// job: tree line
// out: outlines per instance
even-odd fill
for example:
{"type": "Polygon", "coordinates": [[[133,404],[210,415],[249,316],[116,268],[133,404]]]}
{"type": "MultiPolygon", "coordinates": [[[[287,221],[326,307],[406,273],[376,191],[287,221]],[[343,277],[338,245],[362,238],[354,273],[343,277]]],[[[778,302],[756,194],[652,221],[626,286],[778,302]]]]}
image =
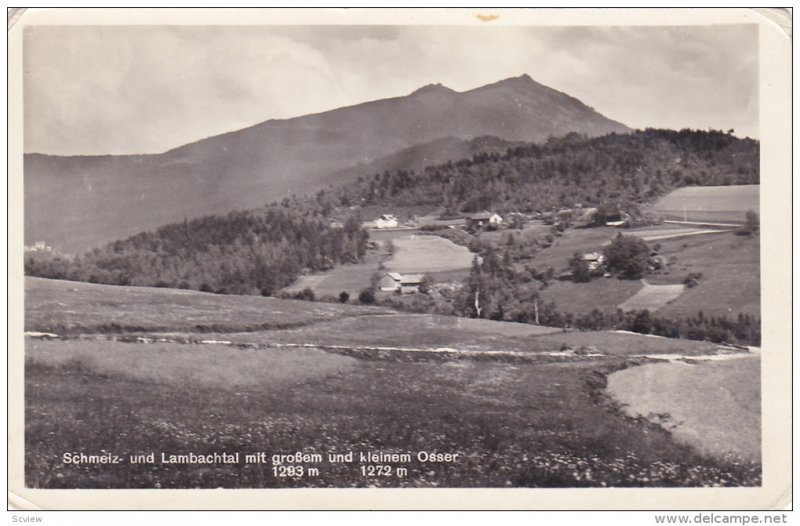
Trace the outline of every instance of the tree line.
{"type": "Polygon", "coordinates": [[[706,316],[700,311],[694,315],[682,318],[660,317],[647,310],[624,311],[619,308],[609,313],[594,309],[589,314],[577,314],[560,311],[554,302],[545,302],[539,291],[554,277],[552,272],[540,272],[530,267],[519,270],[515,266],[507,251],[501,255],[494,249],[488,248],[481,259],[475,258],[469,275],[452,300],[452,313],[461,316],[587,330],[624,330],[644,334],[651,334],[674,338],[711,341],[718,343],[736,343],[759,346],[761,339],[761,325],[759,317],[741,313],[734,319],[723,316],[706,316]]]}
{"type": "Polygon", "coordinates": [[[468,213],[483,210],[530,212],[555,210],[576,205],[603,207],[607,210],[633,209],[679,187],[701,185],[757,184],[759,180],[759,142],[716,131],[647,129],[629,134],[613,134],[592,138],[574,133],[539,144],[535,143],[510,148],[504,153],[479,153],[470,158],[427,167],[420,172],[401,170],[361,177],[357,182],[319,196],[329,207],[355,205],[411,206],[426,205],[445,208],[449,213],[468,213]]]}
{"type": "Polygon", "coordinates": [[[328,269],[337,264],[361,261],[367,249],[368,235],[362,228],[358,217],[352,215],[339,227],[333,227],[328,220],[296,201],[285,205],[272,205],[259,210],[230,213],[224,216],[209,216],[166,225],[152,232],[144,232],[91,251],[77,257],[26,258],[25,274],[42,277],[118,285],[152,286],[193,289],[218,293],[271,295],[296,280],[303,271],[319,271],[328,269]]]}

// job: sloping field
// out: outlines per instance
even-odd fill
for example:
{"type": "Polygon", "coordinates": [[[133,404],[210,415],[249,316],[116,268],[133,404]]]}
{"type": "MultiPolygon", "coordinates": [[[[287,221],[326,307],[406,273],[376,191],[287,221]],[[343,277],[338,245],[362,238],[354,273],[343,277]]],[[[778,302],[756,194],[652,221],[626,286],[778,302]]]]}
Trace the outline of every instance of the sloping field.
{"type": "Polygon", "coordinates": [[[620,229],[609,227],[600,227],[587,229],[568,229],[561,236],[556,236],[551,246],[540,251],[532,260],[532,264],[541,271],[546,271],[550,266],[557,271],[567,268],[569,259],[577,252],[583,253],[601,250],[613,237],[620,233],[620,229]]]}
{"type": "Polygon", "coordinates": [[[697,315],[698,310],[709,316],[725,315],[734,318],[740,313],[760,316],[761,311],[760,280],[760,246],[758,237],[739,236],[729,232],[713,235],[688,237],[662,241],[661,254],[669,260],[674,260],[670,274],[652,274],[647,277],[648,282],[654,284],[679,284],[688,273],[702,273],[695,287],[686,288],[680,297],[659,309],[659,315],[680,317],[697,315]]]}
{"type": "Polygon", "coordinates": [[[539,292],[544,302],[555,302],[558,309],[567,312],[578,314],[585,314],[597,309],[604,311],[614,311],[618,305],[624,302],[636,294],[642,287],[642,283],[638,280],[622,280],[614,278],[604,278],[600,277],[586,283],[575,283],[571,281],[555,281],[546,288],[539,292]]]}
{"type": "Polygon", "coordinates": [[[384,308],[331,304],[249,296],[219,295],[194,291],[162,288],[112,286],[25,277],[25,330],[33,331],[67,332],[189,330],[207,332],[245,331],[268,328],[296,326],[323,320],[338,319],[342,317],[391,313],[384,308]]]}
{"type": "Polygon", "coordinates": [[[666,305],[670,302],[678,298],[684,291],[684,285],[680,284],[672,285],[653,285],[646,282],[646,280],[642,280],[643,287],[634,295],[619,305],[619,308],[626,311],[647,309],[653,312],[666,305]]]}
{"type": "Polygon", "coordinates": [[[255,388],[265,384],[275,387],[292,385],[346,372],[356,364],[356,359],[315,349],[243,349],[221,344],[199,345],[179,345],[172,343],[157,343],[147,344],[102,340],[73,340],[61,341],[26,339],[26,360],[29,365],[66,366],[79,365],[97,374],[118,377],[128,380],[164,385],[183,386],[188,389],[207,388],[255,388]]]}
{"type": "Polygon", "coordinates": [[[555,281],[540,292],[546,302],[554,301],[559,310],[579,314],[589,313],[595,308],[609,312],[625,304],[624,308],[642,308],[652,300],[652,306],[658,308],[658,315],[679,318],[697,315],[700,310],[706,315],[735,317],[740,313],[760,316],[760,245],[758,236],[740,236],[729,230],[699,229],[674,226],[659,225],[644,228],[624,230],[605,228],[568,230],[563,236],[556,238],[556,245],[540,251],[530,263],[542,272],[551,266],[557,271],[566,269],[570,257],[576,252],[582,253],[599,250],[619,233],[644,237],[652,245],[661,244],[659,252],[669,263],[669,267],[647,275],[647,282],[652,285],[675,285],[675,289],[654,289],[644,292],[634,303],[624,304],[642,289],[640,281],[596,278],[587,283],[574,283],[570,281],[555,281]],[[690,273],[703,275],[694,287],[678,290],[690,273]]]}
{"type": "Polygon", "coordinates": [[[630,368],[610,374],[608,381],[608,390],[632,416],[642,416],[669,429],[680,442],[688,444],[706,454],[722,458],[731,457],[761,462],[760,358],[756,357],[732,360],[707,362],[691,365],[684,363],[656,363],[630,368]]]}
{"type": "Polygon", "coordinates": [[[176,290],[100,286],[32,279],[28,284],[27,317],[49,332],[84,334],[45,341],[26,337],[25,476],[29,488],[508,487],[752,486],[761,483],[759,463],[731,463],[698,453],[672,439],[670,434],[626,417],[602,404],[605,375],[646,354],[676,354],[689,357],[721,351],[714,344],[605,332],[569,332],[531,325],[408,314],[336,304],[195,293],[176,290]],[[409,453],[408,462],[391,463],[393,469],[403,468],[402,477],[361,473],[359,463],[328,462],[327,452],[409,453]],[[260,450],[272,454],[321,453],[320,460],[304,462],[305,476],[276,476],[272,462],[248,462],[243,456],[260,450]],[[130,461],[131,455],[193,454],[210,455],[223,452],[243,455],[236,463],[178,464],[130,461]],[[64,452],[96,454],[102,450],[123,458],[122,464],[68,464],[61,461],[64,452]],[[417,458],[418,451],[458,454],[458,461],[437,464],[417,458]],[[196,319],[229,330],[219,334],[194,330],[196,319]],[[132,325],[171,332],[125,334],[132,325]],[[271,322],[256,330],[246,324],[264,320],[271,322]],[[247,332],[229,332],[244,324],[247,332]]]}
{"type": "MultiPolygon", "coordinates": [[[[531,337],[549,334],[562,333],[562,329],[525,324],[433,315],[397,314],[390,316],[354,318],[322,323],[286,331],[272,331],[262,339],[256,335],[254,341],[261,343],[294,343],[341,346],[432,349],[454,347],[461,349],[504,350],[521,350],[534,349],[531,337]]],[[[249,337],[243,334],[245,340],[249,337]]]]}
{"type": "Polygon", "coordinates": [[[420,273],[455,270],[470,268],[474,255],[465,247],[457,245],[450,241],[439,236],[417,235],[412,234],[396,238],[393,242],[396,248],[395,255],[385,263],[386,268],[392,271],[403,273],[420,273]]]}
{"type": "Polygon", "coordinates": [[[327,272],[303,276],[291,285],[283,289],[289,292],[297,292],[309,287],[313,290],[317,298],[328,296],[338,297],[341,292],[347,292],[354,300],[362,289],[369,287],[371,275],[379,270],[376,262],[366,262],[364,263],[339,265],[327,272]]]}
{"type": "Polygon", "coordinates": [[[759,185],[733,185],[729,186],[694,186],[681,188],[670,193],[660,199],[653,205],[652,211],[666,219],[697,221],[744,223],[745,219],[745,213],[749,210],[759,213],[759,185]]]}
{"type": "Polygon", "coordinates": [[[698,228],[663,228],[665,229],[639,231],[635,230],[626,231],[624,235],[630,235],[642,238],[646,242],[662,241],[669,239],[691,236],[709,234],[718,234],[722,231],[718,229],[698,228]]]}

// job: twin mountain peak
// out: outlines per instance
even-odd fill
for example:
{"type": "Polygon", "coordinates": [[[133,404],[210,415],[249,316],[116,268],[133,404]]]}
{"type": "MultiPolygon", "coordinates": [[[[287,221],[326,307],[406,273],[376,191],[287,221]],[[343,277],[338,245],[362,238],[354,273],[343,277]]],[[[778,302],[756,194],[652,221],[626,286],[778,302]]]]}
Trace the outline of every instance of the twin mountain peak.
{"type": "Polygon", "coordinates": [[[251,127],[214,136],[157,154],[112,156],[57,156],[33,154],[25,155],[25,237],[32,242],[39,240],[71,254],[182,219],[257,207],[293,194],[308,194],[378,172],[436,164],[471,156],[482,143],[473,139],[490,136],[500,143],[537,142],[574,132],[590,136],[631,132],[627,126],[605,117],[577,99],[536,82],[529,75],[518,76],[460,93],[440,84],[429,84],[405,96],[383,99],[289,119],[264,121],[251,127]]]}

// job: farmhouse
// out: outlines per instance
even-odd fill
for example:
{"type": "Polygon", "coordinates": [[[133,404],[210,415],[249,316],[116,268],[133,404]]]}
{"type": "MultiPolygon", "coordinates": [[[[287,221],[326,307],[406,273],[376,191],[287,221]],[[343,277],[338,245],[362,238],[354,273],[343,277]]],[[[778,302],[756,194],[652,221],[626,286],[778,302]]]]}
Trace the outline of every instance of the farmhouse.
{"type": "Polygon", "coordinates": [[[582,258],[587,264],[588,269],[591,271],[597,270],[600,266],[604,264],[605,260],[605,256],[603,254],[596,252],[592,252],[583,254],[582,258]]]}
{"type": "Polygon", "coordinates": [[[400,273],[390,272],[385,274],[379,283],[379,287],[381,291],[387,292],[391,292],[399,290],[402,279],[402,275],[400,273]]]}
{"type": "Polygon", "coordinates": [[[488,225],[497,225],[501,224],[503,220],[501,216],[498,213],[484,212],[473,214],[467,217],[467,221],[469,226],[475,226],[480,227],[488,225]]]}
{"type": "Polygon", "coordinates": [[[379,283],[379,287],[381,291],[388,292],[413,293],[418,292],[424,278],[423,274],[409,274],[405,275],[394,272],[388,272],[379,283]]]}
{"type": "Polygon", "coordinates": [[[379,229],[390,228],[395,228],[399,226],[399,221],[394,215],[388,214],[383,214],[377,219],[373,222],[373,227],[379,229]]]}

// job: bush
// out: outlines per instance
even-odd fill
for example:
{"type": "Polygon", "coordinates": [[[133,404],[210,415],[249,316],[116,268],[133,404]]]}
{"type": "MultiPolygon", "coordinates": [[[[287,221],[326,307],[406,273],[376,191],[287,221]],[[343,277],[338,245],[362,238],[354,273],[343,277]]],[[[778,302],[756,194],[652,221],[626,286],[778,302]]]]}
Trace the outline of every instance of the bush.
{"type": "Polygon", "coordinates": [[[358,298],[360,303],[370,305],[375,303],[375,296],[374,292],[370,289],[363,289],[359,294],[358,298]]]}
{"type": "Polygon", "coordinates": [[[311,288],[307,287],[301,291],[297,293],[294,297],[301,300],[312,301],[315,299],[315,293],[311,288]]]}
{"type": "Polygon", "coordinates": [[[339,302],[344,304],[349,302],[350,297],[348,292],[344,291],[343,291],[339,294],[338,298],[339,302]]]}
{"type": "Polygon", "coordinates": [[[684,283],[687,288],[691,288],[697,285],[699,280],[703,277],[703,273],[691,273],[684,279],[684,283]]]}
{"type": "Polygon", "coordinates": [[[640,238],[632,236],[623,236],[620,232],[611,243],[604,251],[607,269],[618,273],[620,277],[627,279],[639,279],[647,272],[650,250],[646,243],[640,238]]]}
{"type": "Polygon", "coordinates": [[[576,252],[570,260],[569,262],[569,266],[572,273],[572,280],[575,282],[589,282],[591,279],[591,272],[589,266],[580,253],[576,252]]]}
{"type": "Polygon", "coordinates": [[[748,210],[746,214],[746,221],[744,227],[737,232],[738,234],[752,236],[758,232],[760,225],[759,215],[752,210],[748,210]]]}

